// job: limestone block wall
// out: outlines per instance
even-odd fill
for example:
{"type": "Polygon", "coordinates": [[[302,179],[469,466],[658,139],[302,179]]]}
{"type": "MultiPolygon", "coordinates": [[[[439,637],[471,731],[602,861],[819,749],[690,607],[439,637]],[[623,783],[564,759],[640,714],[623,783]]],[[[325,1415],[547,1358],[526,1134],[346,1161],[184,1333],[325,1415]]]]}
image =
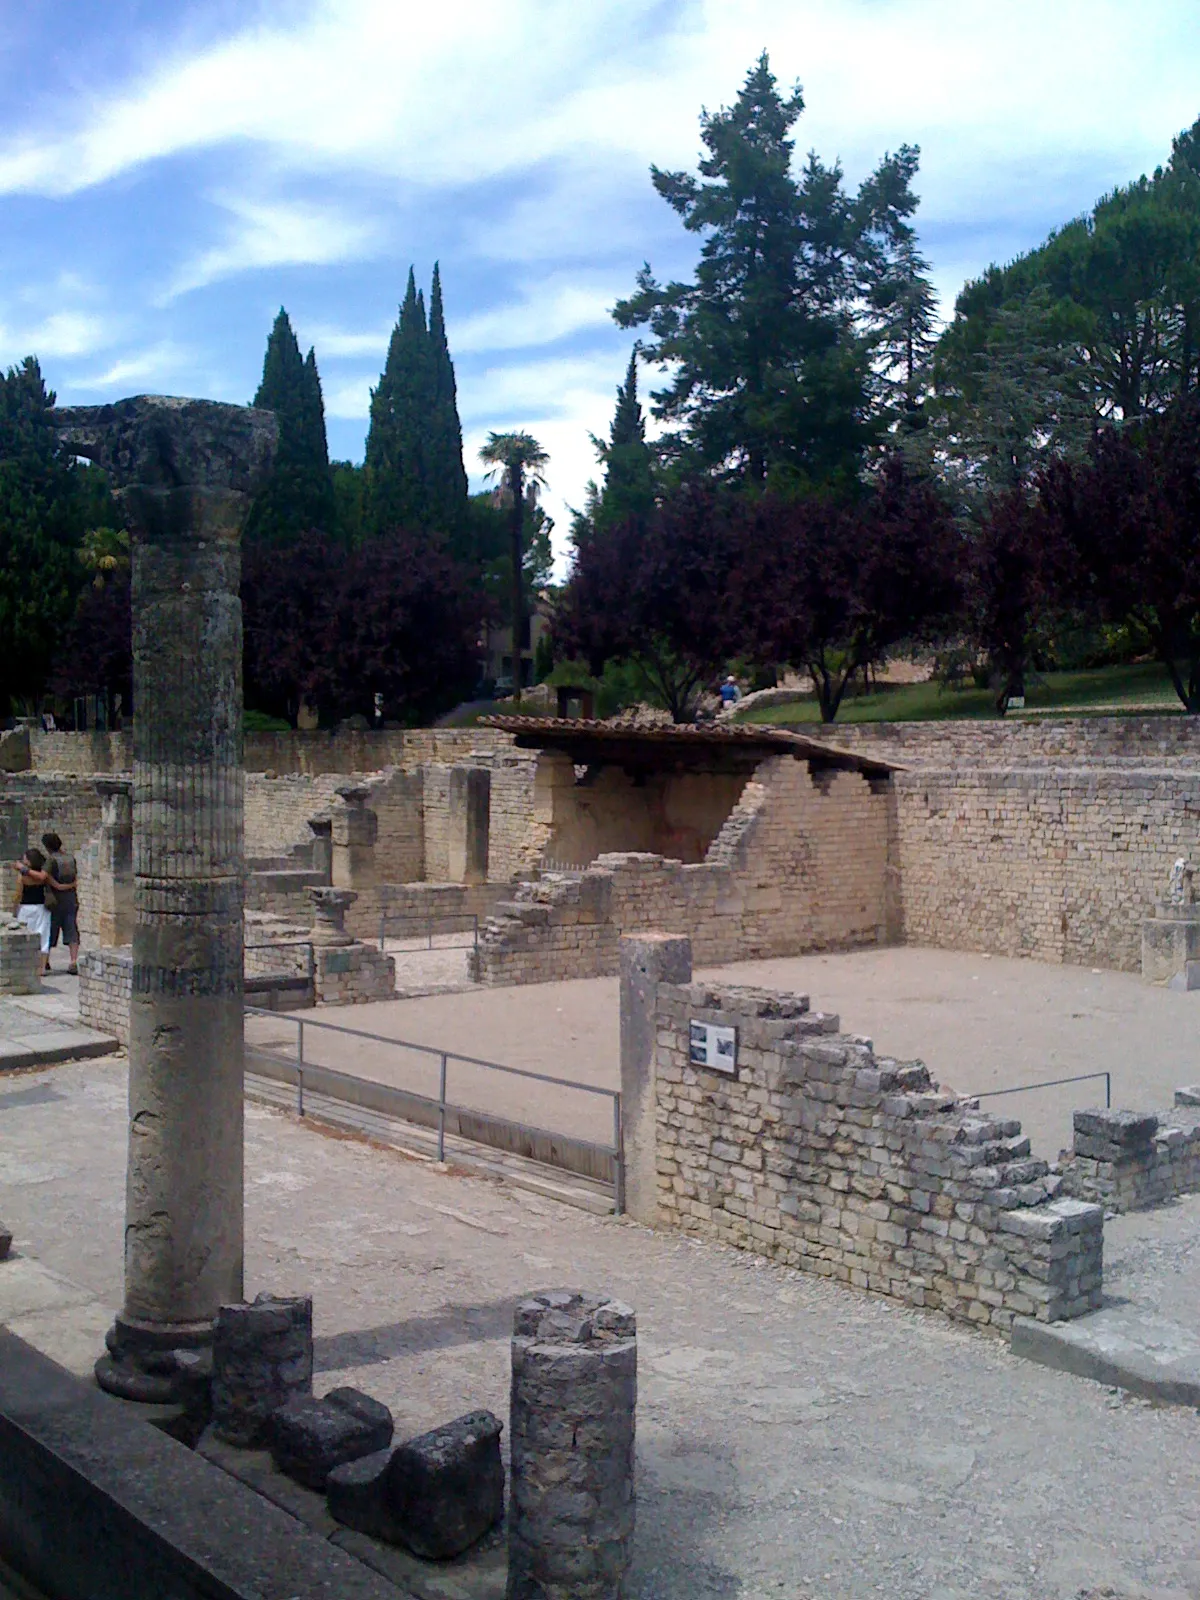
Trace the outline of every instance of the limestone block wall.
{"type": "Polygon", "coordinates": [[[651,852],[689,863],[702,861],[747,784],[745,774],[663,772],[647,774],[637,784],[620,766],[603,766],[590,782],[578,784],[573,765],[565,755],[547,752],[540,757],[537,783],[550,802],[551,828],[543,850],[549,864],[583,866],[601,854],[619,851],[651,852]]]}
{"type": "Polygon", "coordinates": [[[1161,894],[1176,857],[1200,855],[1200,769],[1083,768],[952,768],[897,774],[897,854],[904,940],[909,943],[1028,957],[1047,962],[1140,970],[1141,923],[1161,894]]]}
{"type": "Polygon", "coordinates": [[[511,901],[502,902],[483,933],[474,970],[479,981],[491,984],[536,982],[617,972],[620,933],[652,930],[690,935],[697,962],[710,963],[882,942],[889,934],[888,856],[892,801],[889,783],[850,772],[818,772],[788,756],[762,762],[702,863],[688,865],[645,853],[604,854],[578,878],[550,873],[518,887],[511,901]]]}
{"type": "Polygon", "coordinates": [[[338,784],[346,781],[345,777],[336,773],[313,776],[307,774],[248,771],[245,778],[245,852],[248,857],[287,856],[295,845],[306,845],[312,837],[307,825],[308,818],[329,809],[337,803],[335,791],[338,784]]]}
{"type": "Polygon", "coordinates": [[[1049,1322],[1082,1315],[1102,1303],[1102,1208],[1056,1194],[1061,1182],[1033,1158],[1018,1122],[980,1112],[978,1102],[940,1093],[923,1065],[877,1056],[869,1041],[840,1032],[838,1018],[810,1011],[803,997],[743,988],[660,984],[656,1000],[656,1129],[659,1222],[958,1319],[1006,1330],[1018,1314],[1049,1322]],[[691,1063],[689,1026],[695,1020],[737,1028],[736,1074],[731,1076],[691,1063]]]}
{"type": "Polygon", "coordinates": [[[395,960],[367,944],[358,943],[350,945],[330,948],[318,947],[315,952],[317,1001],[322,1004],[343,1005],[360,1004],[392,998],[395,990],[395,960]]]}
{"type": "Polygon", "coordinates": [[[132,992],[132,950],[128,946],[84,951],[79,962],[79,1014],[84,1024],[116,1039],[122,1045],[128,1046],[132,992]]]}
{"type": "Polygon", "coordinates": [[[1200,718],[1173,714],[1150,716],[1098,716],[1067,718],[993,719],[890,723],[836,724],[827,730],[829,743],[913,767],[951,768],[957,765],[1010,766],[1048,765],[1071,767],[1098,764],[1150,767],[1200,767],[1200,718]]]}
{"type": "Polygon", "coordinates": [[[1175,1109],[1161,1114],[1108,1110],[1075,1112],[1073,1146],[1058,1159],[1065,1192],[1100,1204],[1110,1211],[1125,1212],[1151,1208],[1200,1189],[1200,1089],[1177,1090],[1175,1109]]]}
{"type": "Polygon", "coordinates": [[[378,941],[382,913],[386,910],[389,918],[389,937],[422,937],[427,919],[451,924],[449,931],[461,930],[465,938],[472,930],[468,918],[478,917],[481,927],[507,892],[507,886],[498,884],[448,884],[411,882],[400,884],[383,884],[359,892],[358,900],[347,909],[345,926],[357,939],[378,941]]]}

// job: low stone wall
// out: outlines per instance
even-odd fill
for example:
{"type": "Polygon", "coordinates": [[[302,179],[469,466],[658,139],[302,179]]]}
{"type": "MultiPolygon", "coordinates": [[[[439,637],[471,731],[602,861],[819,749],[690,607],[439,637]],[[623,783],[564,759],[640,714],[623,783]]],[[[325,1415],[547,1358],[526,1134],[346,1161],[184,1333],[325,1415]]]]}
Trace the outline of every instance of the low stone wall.
{"type": "Polygon", "coordinates": [[[395,960],[368,944],[357,943],[345,946],[315,949],[316,998],[319,1004],[340,1005],[360,1004],[393,998],[395,991],[395,960]]]}
{"type": "Polygon", "coordinates": [[[1082,716],[1070,718],[1020,718],[836,724],[815,734],[840,747],[915,767],[1055,765],[1060,766],[1113,765],[1200,768],[1200,718],[1169,713],[1145,716],[1082,716]]]}
{"type": "Polygon", "coordinates": [[[345,927],[358,939],[378,942],[383,913],[388,917],[388,937],[424,937],[430,919],[434,924],[434,933],[471,930],[470,917],[477,917],[482,927],[497,905],[511,890],[509,885],[491,883],[481,884],[421,883],[382,884],[358,891],[358,900],[346,910],[345,927]]]}
{"type": "Polygon", "coordinates": [[[1082,1315],[1101,1304],[1103,1213],[1099,1207],[1056,1195],[1061,1183],[1042,1161],[1031,1159],[1018,1122],[980,1112],[978,1102],[940,1093],[923,1065],[878,1057],[868,1040],[840,1032],[837,1017],[811,1012],[801,996],[743,988],[661,984],[655,1004],[658,1222],[912,1304],[1003,1331],[1019,1314],[1051,1322],[1082,1315]],[[689,1041],[696,1021],[737,1029],[736,1071],[731,1075],[694,1064],[689,1041]]]}
{"type": "Polygon", "coordinates": [[[120,1044],[127,1046],[129,1041],[133,967],[131,950],[128,946],[88,951],[82,955],[79,964],[79,1014],[84,1024],[118,1040],[120,1044]]]}
{"type": "Polygon", "coordinates": [[[645,853],[606,853],[577,877],[551,873],[520,885],[511,900],[500,903],[482,935],[473,975],[485,984],[531,983],[617,972],[620,934],[649,930],[689,935],[698,961],[712,963],[883,943],[893,929],[888,858],[892,815],[891,784],[848,771],[813,773],[807,763],[788,756],[768,758],[755,772],[703,862],[689,865],[645,853]]]}
{"type": "Polygon", "coordinates": [[[1098,1203],[1113,1212],[1130,1212],[1166,1204],[1182,1195],[1200,1191],[1200,1089],[1177,1090],[1175,1110],[1161,1114],[1115,1110],[1091,1110],[1075,1112],[1073,1150],[1061,1154],[1057,1168],[1062,1172],[1064,1192],[1098,1203]]]}

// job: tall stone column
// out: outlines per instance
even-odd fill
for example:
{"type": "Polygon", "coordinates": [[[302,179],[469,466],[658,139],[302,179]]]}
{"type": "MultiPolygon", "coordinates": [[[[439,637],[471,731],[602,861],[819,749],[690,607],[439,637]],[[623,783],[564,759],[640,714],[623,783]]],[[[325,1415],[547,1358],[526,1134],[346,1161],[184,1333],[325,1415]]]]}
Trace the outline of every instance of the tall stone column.
{"type": "Polygon", "coordinates": [[[97,859],[96,886],[99,944],[103,947],[117,947],[132,943],[134,922],[132,785],[129,780],[118,778],[103,778],[95,781],[102,802],[102,818],[97,859]]]}
{"type": "Polygon", "coordinates": [[[243,817],[240,534],[251,496],[266,478],[277,438],[272,414],[201,401],[141,397],[102,407],[60,411],[60,434],[76,451],[107,468],[123,500],[133,544],[134,778],[134,908],[124,1302],[96,1371],[101,1387],[130,1399],[169,1400],[185,1392],[195,1351],[209,1344],[218,1306],[242,1298],[243,1214],[243,817]]]}

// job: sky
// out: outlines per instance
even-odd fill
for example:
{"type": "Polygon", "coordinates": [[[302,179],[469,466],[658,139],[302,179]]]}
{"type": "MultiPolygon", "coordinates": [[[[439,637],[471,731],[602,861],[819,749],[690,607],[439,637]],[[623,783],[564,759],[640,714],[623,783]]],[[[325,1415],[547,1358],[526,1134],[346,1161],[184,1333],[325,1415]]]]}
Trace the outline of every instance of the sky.
{"type": "Polygon", "coordinates": [[[550,452],[547,495],[558,551],[596,463],[588,432],[605,433],[634,338],[608,312],[647,259],[661,278],[688,274],[699,243],[651,189],[648,167],[695,168],[701,108],[728,105],[764,47],[783,88],[801,82],[807,107],[796,131],[797,153],[840,159],[853,186],[902,142],[921,146],[919,231],[946,313],[965,280],[1035,244],[1106,191],[1165,160],[1172,136],[1200,116],[1200,6],[1192,0],[539,0],[88,0],[0,0],[0,365],[34,353],[63,404],[153,391],[249,402],[259,381],[266,335],[281,303],[322,373],[332,455],[361,461],[370,399],[411,264],[425,289],[439,260],[470,475],[482,487],[478,450],[489,429],[532,431],[550,452]]]}

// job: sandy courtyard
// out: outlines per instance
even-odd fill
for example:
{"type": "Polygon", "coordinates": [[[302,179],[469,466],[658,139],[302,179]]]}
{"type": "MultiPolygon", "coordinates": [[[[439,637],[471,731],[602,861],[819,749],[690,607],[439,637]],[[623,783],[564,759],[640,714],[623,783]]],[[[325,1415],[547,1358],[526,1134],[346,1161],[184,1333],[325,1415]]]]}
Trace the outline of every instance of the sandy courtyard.
{"type": "MultiPolygon", "coordinates": [[[[736,964],[696,975],[810,993],[814,1008],[837,1011],[846,1030],[870,1035],[880,1052],[925,1060],[939,1080],[958,1091],[976,1093],[1108,1069],[1112,1075],[1113,1103],[1144,1110],[1167,1107],[1177,1086],[1200,1080],[1200,994],[1182,994],[1148,986],[1136,975],[907,947],[736,964]]],[[[619,1087],[618,981],[606,978],[441,995],[303,1014],[318,1020],[613,1089],[619,1087]]],[[[450,1093],[462,1103],[597,1140],[610,1137],[611,1115],[608,1101],[451,1064],[450,1093]]],[[[437,1093],[437,1057],[307,1028],[307,1059],[430,1094],[437,1093]]],[[[1103,1103],[1103,1083],[1091,1082],[997,1099],[992,1107],[1022,1119],[1040,1154],[1053,1155],[1070,1139],[1072,1109],[1103,1103]]],[[[252,1022],[248,1037],[293,1048],[296,1024],[284,1017],[252,1022]]]]}

